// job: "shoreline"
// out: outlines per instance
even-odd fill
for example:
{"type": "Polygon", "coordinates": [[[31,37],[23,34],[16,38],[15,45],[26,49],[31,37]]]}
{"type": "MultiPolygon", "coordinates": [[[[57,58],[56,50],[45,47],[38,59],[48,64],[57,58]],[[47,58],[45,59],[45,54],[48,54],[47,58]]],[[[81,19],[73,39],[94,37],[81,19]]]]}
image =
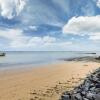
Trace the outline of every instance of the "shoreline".
{"type": "Polygon", "coordinates": [[[57,64],[65,62],[66,61],[60,60],[56,60],[54,61],[45,63],[35,64],[31,63],[27,64],[29,63],[25,64],[13,64],[9,65],[11,64],[5,65],[1,65],[0,72],[5,71],[12,71],[16,70],[14,71],[19,70],[23,70],[24,69],[28,70],[34,68],[39,68],[50,65],[57,64]]]}
{"type": "Polygon", "coordinates": [[[45,100],[58,100],[60,96],[66,89],[71,90],[76,86],[80,84],[80,81],[84,81],[83,80],[87,75],[90,71],[91,72],[99,67],[99,63],[95,62],[82,62],[70,61],[66,61],[68,62],[64,62],[55,64],[49,64],[42,67],[34,68],[32,68],[28,70],[23,70],[17,71],[19,70],[13,71],[11,72],[7,71],[3,73],[0,73],[0,89],[2,89],[2,91],[0,94],[0,100],[40,100],[38,99],[45,100]]]}
{"type": "Polygon", "coordinates": [[[59,63],[63,63],[71,61],[71,62],[76,61],[76,62],[79,61],[92,62],[96,62],[100,63],[100,59],[99,56],[86,56],[82,57],[78,57],[66,58],[57,59],[54,61],[45,63],[35,64],[30,63],[28,64],[29,63],[25,64],[24,63],[22,64],[13,64],[9,65],[11,64],[1,65],[0,72],[3,71],[9,70],[7,71],[14,70],[12,71],[17,70],[23,70],[23,68],[27,70],[27,69],[36,68],[34,67],[38,68],[36,67],[42,67],[54,64],[59,63]],[[27,68],[27,66],[28,66],[28,67],[27,68]]]}

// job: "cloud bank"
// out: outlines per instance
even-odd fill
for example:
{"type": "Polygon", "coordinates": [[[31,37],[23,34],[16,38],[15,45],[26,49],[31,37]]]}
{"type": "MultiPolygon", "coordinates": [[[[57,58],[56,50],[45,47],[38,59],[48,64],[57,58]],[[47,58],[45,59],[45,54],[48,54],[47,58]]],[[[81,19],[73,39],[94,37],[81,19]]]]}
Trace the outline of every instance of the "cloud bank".
{"type": "Polygon", "coordinates": [[[89,16],[91,17],[86,16],[74,17],[71,18],[66,25],[64,25],[63,29],[63,33],[66,34],[71,34],[83,36],[85,35],[89,36],[89,39],[96,40],[100,40],[100,16],[99,15],[97,16],[89,16]]]}
{"type": "Polygon", "coordinates": [[[15,51],[18,48],[22,50],[27,50],[28,47],[31,50],[41,50],[42,47],[49,50],[52,46],[52,50],[58,50],[62,48],[62,50],[75,50],[79,48],[83,50],[89,48],[93,49],[99,45],[100,41],[100,0],[0,0],[0,48],[5,50],[5,47],[9,47],[9,50],[12,50],[13,47],[15,51]],[[89,47],[86,46],[86,44],[89,44],[89,47]],[[64,34],[61,33],[63,32],[64,34]],[[91,47],[90,46],[91,43],[91,47]]]}
{"type": "Polygon", "coordinates": [[[16,49],[20,48],[18,49],[27,48],[25,49],[30,48],[36,48],[40,47],[42,48],[51,47],[49,46],[53,47],[58,46],[58,47],[62,47],[73,44],[70,42],[57,42],[57,38],[49,36],[37,37],[39,36],[30,36],[24,35],[23,31],[19,29],[7,29],[5,30],[0,30],[0,38],[4,38],[2,39],[7,41],[7,42],[6,46],[12,48],[16,48],[16,49]]]}

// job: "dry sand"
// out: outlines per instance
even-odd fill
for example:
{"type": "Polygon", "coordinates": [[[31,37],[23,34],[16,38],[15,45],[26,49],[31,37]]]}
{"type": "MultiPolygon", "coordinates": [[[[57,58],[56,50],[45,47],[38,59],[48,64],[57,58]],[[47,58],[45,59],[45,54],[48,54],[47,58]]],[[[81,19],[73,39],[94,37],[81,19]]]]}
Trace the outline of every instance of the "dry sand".
{"type": "Polygon", "coordinates": [[[63,63],[47,65],[43,67],[33,68],[34,69],[30,68],[29,70],[5,71],[0,72],[0,100],[58,100],[60,96],[61,93],[66,90],[70,90],[74,88],[76,86],[81,82],[83,81],[83,80],[89,72],[93,71],[99,67],[100,65],[99,63],[93,62],[65,62],[63,63]]]}

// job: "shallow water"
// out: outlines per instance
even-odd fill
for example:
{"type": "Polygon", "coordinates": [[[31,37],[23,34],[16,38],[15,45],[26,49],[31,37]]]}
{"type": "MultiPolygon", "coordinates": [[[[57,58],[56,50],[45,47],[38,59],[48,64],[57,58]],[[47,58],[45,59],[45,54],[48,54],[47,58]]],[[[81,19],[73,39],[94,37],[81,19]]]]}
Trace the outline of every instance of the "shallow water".
{"type": "MultiPolygon", "coordinates": [[[[67,59],[75,57],[91,56],[95,56],[92,54],[84,54],[89,52],[85,51],[76,51],[78,52],[74,51],[75,52],[69,51],[70,52],[66,51],[26,51],[28,52],[22,51],[8,51],[10,52],[6,52],[6,56],[4,57],[0,57],[0,68],[7,68],[7,66],[11,66],[11,67],[15,65],[23,65],[32,64],[33,66],[45,64],[54,63],[60,60],[61,59],[65,58],[67,59]]],[[[97,54],[95,55],[99,55],[100,53],[100,52],[96,52],[97,54]]]]}

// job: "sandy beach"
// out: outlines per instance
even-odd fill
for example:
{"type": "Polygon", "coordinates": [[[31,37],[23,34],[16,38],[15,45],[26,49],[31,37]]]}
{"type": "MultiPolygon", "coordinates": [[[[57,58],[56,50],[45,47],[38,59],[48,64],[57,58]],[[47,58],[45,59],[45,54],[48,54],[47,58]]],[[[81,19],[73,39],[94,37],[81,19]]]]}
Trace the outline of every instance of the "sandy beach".
{"type": "Polygon", "coordinates": [[[96,62],[84,62],[80,61],[78,62],[74,61],[70,61],[68,62],[64,62],[57,64],[51,64],[36,68],[31,68],[27,70],[5,71],[0,72],[0,100],[58,100],[62,92],[73,89],[76,86],[80,84],[87,75],[88,74],[93,71],[99,67],[100,67],[100,64],[96,62]]]}

